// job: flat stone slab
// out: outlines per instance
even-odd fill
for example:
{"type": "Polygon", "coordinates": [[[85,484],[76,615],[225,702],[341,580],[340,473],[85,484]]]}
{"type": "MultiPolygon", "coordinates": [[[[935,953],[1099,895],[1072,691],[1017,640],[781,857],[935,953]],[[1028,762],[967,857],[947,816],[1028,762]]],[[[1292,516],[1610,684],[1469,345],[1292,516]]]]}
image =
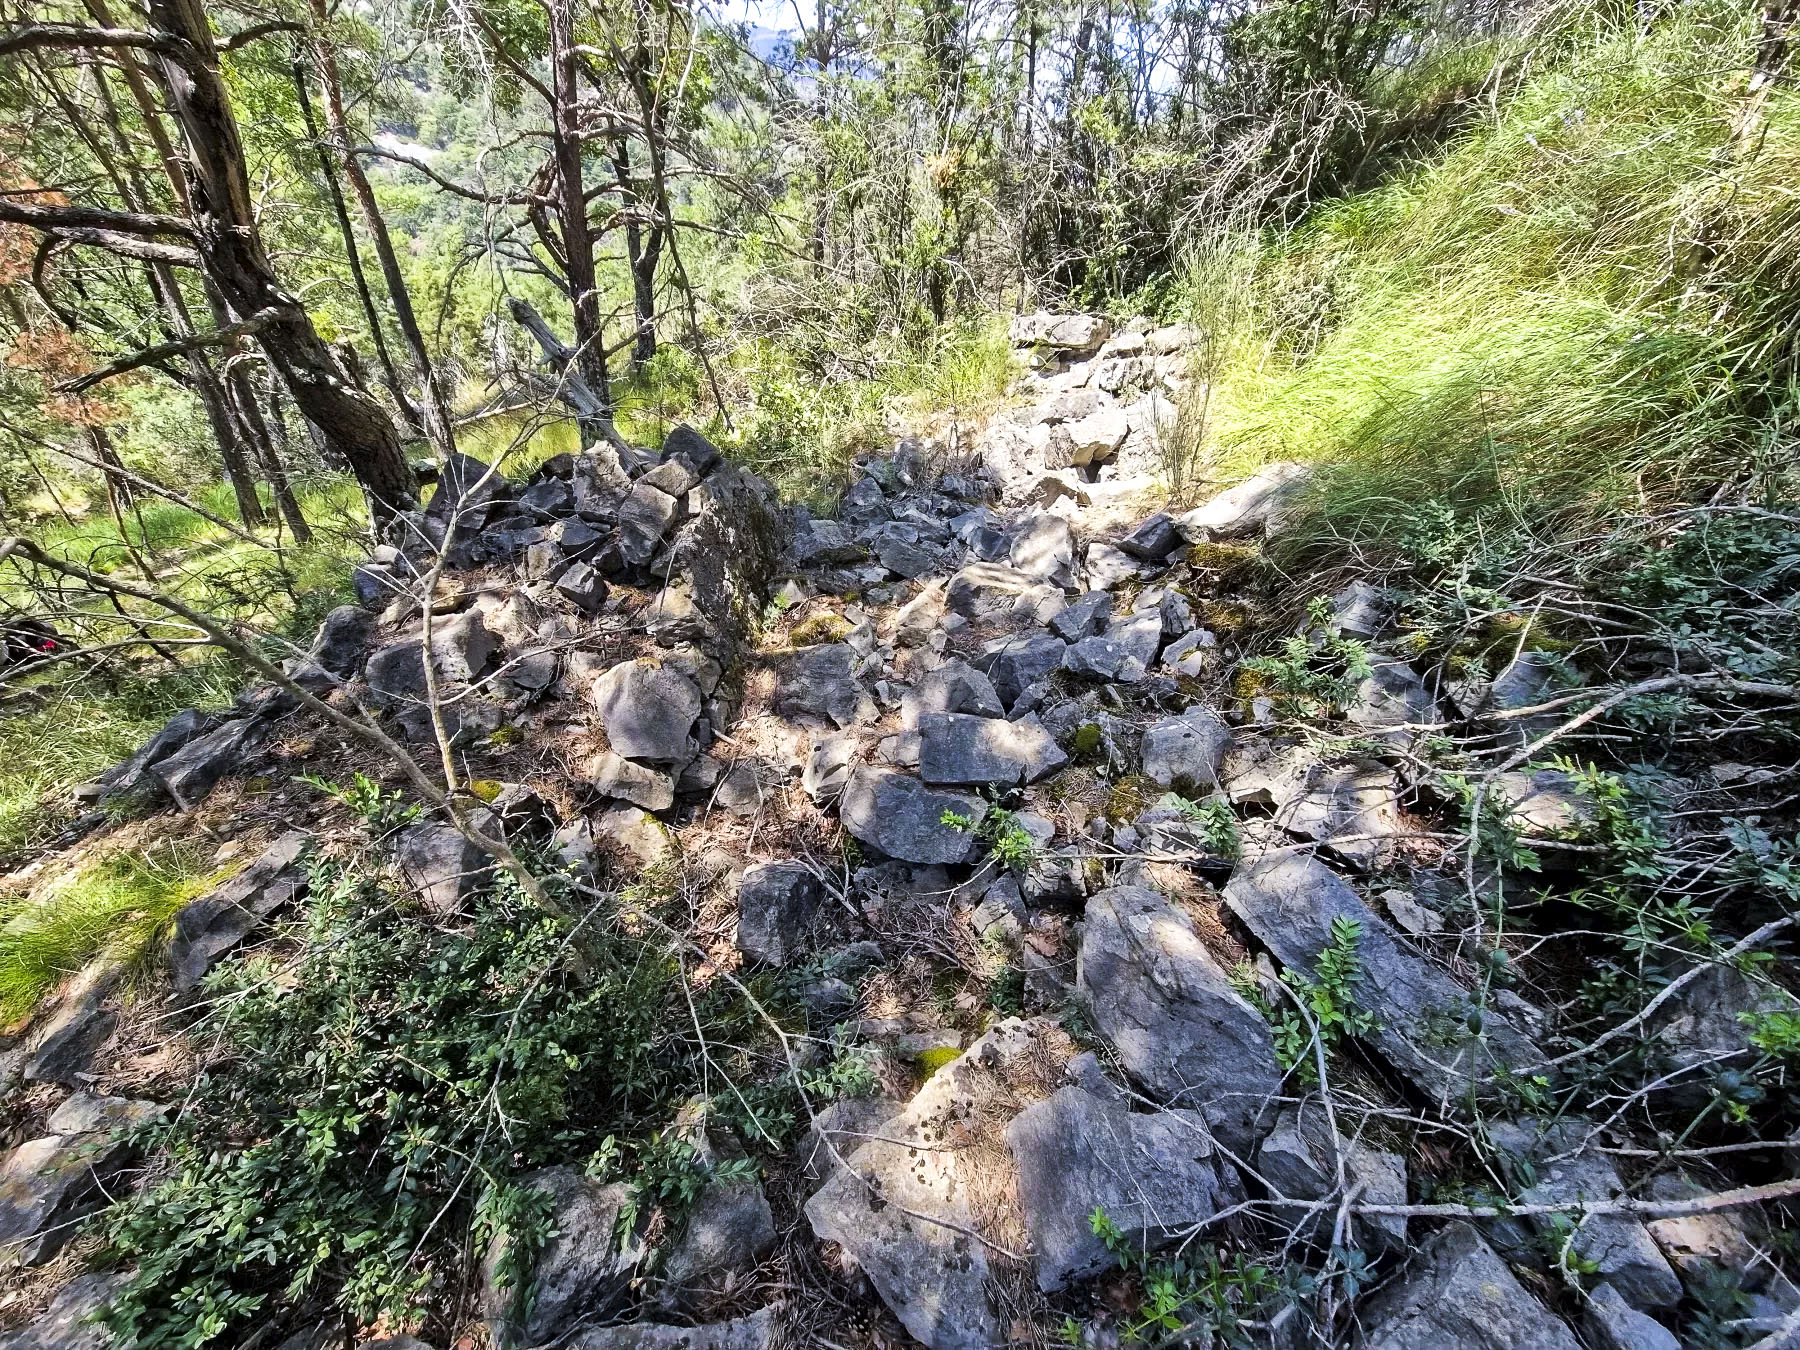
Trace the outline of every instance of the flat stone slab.
{"type": "Polygon", "coordinates": [[[656,665],[639,660],[616,664],[594,681],[589,695],[612,749],[626,758],[654,762],[685,762],[693,756],[692,729],[704,702],[694,681],[670,664],[656,665]]]}
{"type": "Polygon", "coordinates": [[[1067,762],[1067,756],[1033,714],[1015,721],[961,714],[929,713],[920,718],[920,778],[931,785],[1031,784],[1060,770],[1067,762]]]}
{"type": "Polygon", "coordinates": [[[894,858],[913,863],[955,863],[965,860],[973,847],[980,822],[987,812],[986,802],[970,794],[933,790],[912,775],[861,765],[853,771],[839,799],[840,818],[852,836],[894,858]],[[970,822],[963,827],[944,823],[947,813],[970,822]]]}
{"type": "Polygon", "coordinates": [[[302,830],[286,833],[237,875],[183,907],[176,916],[167,954],[172,988],[177,993],[191,991],[224,953],[236,946],[271,913],[304,893],[306,881],[297,861],[311,836],[302,830]]]}
{"type": "Polygon", "coordinates": [[[1578,1339],[1522,1286],[1508,1267],[1466,1222],[1453,1222],[1423,1245],[1403,1279],[1381,1291],[1362,1309],[1366,1350],[1551,1350],[1581,1350],[1578,1339]]]}

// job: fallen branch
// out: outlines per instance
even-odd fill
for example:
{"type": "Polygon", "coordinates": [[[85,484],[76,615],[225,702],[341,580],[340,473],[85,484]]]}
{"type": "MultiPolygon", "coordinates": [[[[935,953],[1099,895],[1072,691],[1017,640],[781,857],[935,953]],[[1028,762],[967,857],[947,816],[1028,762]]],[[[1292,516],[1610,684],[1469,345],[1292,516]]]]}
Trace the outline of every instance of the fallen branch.
{"type": "Polygon", "coordinates": [[[277,310],[265,309],[244,321],[211,331],[173,339],[118,358],[96,369],[57,383],[55,387],[61,392],[73,394],[81,393],[110,378],[186,353],[231,342],[237,338],[259,331],[282,316],[277,310]]]}

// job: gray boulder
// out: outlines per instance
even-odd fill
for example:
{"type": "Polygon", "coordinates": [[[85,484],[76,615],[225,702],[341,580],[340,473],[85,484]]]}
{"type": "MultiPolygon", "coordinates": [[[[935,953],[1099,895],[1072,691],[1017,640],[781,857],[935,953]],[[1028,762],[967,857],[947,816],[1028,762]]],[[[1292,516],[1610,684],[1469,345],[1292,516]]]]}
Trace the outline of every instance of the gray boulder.
{"type": "MultiPolygon", "coordinates": [[[[1337,1150],[1324,1109],[1316,1099],[1309,1098],[1299,1105],[1284,1106],[1257,1153],[1256,1170],[1269,1184],[1289,1199],[1315,1201],[1337,1195],[1337,1150]]],[[[1355,1137],[1342,1140],[1345,1178],[1362,1204],[1407,1204],[1407,1174],[1404,1156],[1379,1150],[1355,1137]]],[[[1404,1215],[1354,1216],[1346,1244],[1358,1246],[1372,1256],[1405,1251],[1407,1222],[1404,1215]]],[[[1307,1240],[1326,1246],[1333,1240],[1338,1208],[1332,1204],[1303,1222],[1298,1231],[1307,1240]]],[[[1290,1223],[1301,1218],[1300,1211],[1287,1211],[1283,1217],[1290,1223]]]]}
{"type": "Polygon", "coordinates": [[[1023,1219],[1031,1239],[1039,1288],[1050,1293],[1112,1266],[1116,1260],[1092,1230],[1090,1219],[1097,1207],[1116,1223],[1134,1249],[1153,1249],[1192,1224],[1210,1219],[1223,1203],[1214,1150],[1206,1125],[1198,1113],[1186,1110],[1134,1115],[1123,1102],[1070,1086],[1023,1111],[1006,1128],[1006,1138],[1018,1168],[1023,1219]]]}
{"type": "Polygon", "coordinates": [[[1393,606],[1385,594],[1359,578],[1332,598],[1327,628],[1339,636],[1365,640],[1374,638],[1387,626],[1393,606]]]}
{"type": "Polygon", "coordinates": [[[1151,1093],[1168,1104],[1198,1110],[1222,1143],[1241,1156],[1253,1149],[1270,1098],[1278,1092],[1283,1077],[1266,1021],[1232,987],[1227,971],[1202,943],[1189,916],[1164,897],[1143,887],[1121,886],[1097,893],[1088,901],[1077,965],[1077,984],[1097,1030],[1112,1043],[1125,1069],[1151,1093]]]}
{"type": "Polygon", "coordinates": [[[683,499],[672,495],[647,482],[639,481],[619,505],[617,514],[618,530],[617,545],[621,559],[631,566],[642,567],[650,561],[662,540],[681,519],[684,509],[683,499]]]}
{"type": "Polygon", "coordinates": [[[1012,567],[1039,580],[1065,587],[1072,584],[1075,555],[1074,535],[1067,521],[1055,514],[1041,513],[1028,519],[1012,540],[1009,557],[1012,567]]]}
{"type": "Polygon", "coordinates": [[[1681,1350],[1680,1341],[1654,1318],[1634,1309],[1612,1285],[1603,1282],[1595,1286],[1588,1296],[1586,1327],[1595,1350],[1681,1350]]]}
{"type": "Polygon", "coordinates": [[[597,613],[607,598],[608,586],[598,571],[588,562],[577,562],[564,569],[554,584],[557,592],[587,614],[597,613]]]}
{"type": "Polygon", "coordinates": [[[1071,603],[1050,621],[1049,627],[1056,636],[1069,643],[1104,633],[1111,617],[1113,597],[1109,591],[1095,590],[1087,593],[1071,603]]]}
{"type": "MultiPolygon", "coordinates": [[[[472,683],[487,663],[496,646],[479,610],[471,609],[461,613],[433,618],[431,641],[434,674],[442,692],[446,687],[472,683]]],[[[418,702],[426,696],[422,636],[416,635],[387,645],[369,657],[363,673],[372,697],[378,704],[389,705],[418,702]]]]}
{"type": "Polygon", "coordinates": [[[218,720],[216,715],[193,709],[184,709],[173,716],[130,758],[105,771],[93,783],[82,785],[75,790],[76,798],[86,801],[103,801],[114,796],[130,796],[146,792],[161,794],[161,783],[148,772],[150,766],[170,756],[214,727],[218,720]]]}
{"type": "Polygon", "coordinates": [[[794,561],[800,567],[837,566],[859,562],[865,555],[865,550],[838,522],[830,520],[808,520],[795,534],[790,550],[794,561]]]}
{"type": "Polygon", "coordinates": [[[1065,658],[1066,645],[1059,639],[1041,630],[1031,630],[1022,634],[997,640],[986,647],[981,657],[1000,700],[1008,708],[1012,708],[1026,689],[1061,667],[1065,658]]]}
{"type": "Polygon", "coordinates": [[[226,775],[249,767],[253,753],[267,736],[269,722],[261,716],[245,716],[231,719],[149,766],[148,774],[160,784],[180,810],[186,811],[202,801],[226,775]]]}
{"type": "Polygon", "coordinates": [[[1357,868],[1367,868],[1379,861],[1388,840],[1402,832],[1398,803],[1398,780],[1394,771],[1378,763],[1366,761],[1347,765],[1323,764],[1312,767],[1302,785],[1281,803],[1273,819],[1280,828],[1299,837],[1321,843],[1335,856],[1357,868]]]}
{"type": "Polygon", "coordinates": [[[1435,723],[1439,718],[1436,702],[1411,666],[1401,661],[1384,661],[1373,665],[1370,675],[1359,682],[1353,700],[1345,710],[1347,719],[1371,734],[1402,748],[1409,747],[1423,732],[1417,728],[1435,723]]]}
{"type": "Polygon", "coordinates": [[[646,1322],[610,1327],[584,1329],[560,1344],[559,1350],[766,1350],[773,1345],[776,1331],[775,1309],[765,1308],[753,1314],[725,1322],[688,1327],[646,1322]]]}
{"type": "Polygon", "coordinates": [[[1063,655],[1063,668],[1076,676],[1101,682],[1120,683],[1139,683],[1145,676],[1147,668],[1126,644],[1109,636],[1094,636],[1070,644],[1063,655]]]}
{"type": "Polygon", "coordinates": [[[507,1243],[503,1237],[491,1244],[484,1263],[483,1308],[494,1344],[507,1350],[551,1343],[585,1319],[600,1317],[618,1308],[627,1298],[635,1269],[646,1249],[636,1233],[619,1234],[621,1215],[632,1198],[628,1184],[603,1185],[585,1176],[577,1167],[563,1166],[541,1170],[523,1180],[551,1196],[553,1232],[528,1276],[532,1293],[528,1313],[518,1313],[520,1289],[504,1283],[507,1243]]]}
{"type": "Polygon", "coordinates": [[[365,649],[375,627],[374,617],[368,610],[356,605],[345,605],[334,608],[325,616],[308,656],[312,663],[340,679],[353,679],[361,669],[365,649]]]}
{"type": "Polygon", "coordinates": [[[73,1083],[92,1069],[95,1056],[111,1037],[119,1018],[114,996],[125,976],[125,967],[113,957],[103,955],[93,960],[62,988],[52,1011],[37,1014],[25,1039],[22,1077],[29,1082],[73,1083]]]}
{"type": "Polygon", "coordinates": [[[396,853],[402,875],[428,909],[438,914],[455,914],[492,879],[494,864],[487,854],[451,826],[425,821],[405,828],[397,838],[396,853]]]}
{"type": "Polygon", "coordinates": [[[961,862],[968,857],[987,806],[980,798],[967,794],[932,790],[912,776],[890,770],[859,766],[852,773],[839,800],[840,819],[852,836],[892,858],[920,864],[961,862]],[[971,822],[965,828],[943,823],[948,814],[971,822]]]}
{"type": "Polygon", "coordinates": [[[691,733],[704,701],[692,679],[671,665],[628,660],[612,667],[593,682],[589,695],[612,749],[626,758],[662,763],[685,763],[696,752],[691,733]]]}
{"type": "Polygon", "coordinates": [[[919,770],[922,781],[935,785],[964,785],[1003,784],[1011,786],[1038,781],[1066,765],[1067,756],[1033,714],[1015,721],[961,714],[929,713],[919,718],[920,749],[919,770]]]}
{"type": "Polygon", "coordinates": [[[705,435],[683,422],[672,428],[664,438],[662,451],[665,458],[681,457],[690,465],[695,473],[705,476],[722,460],[722,453],[705,435]]]}
{"type": "Polygon", "coordinates": [[[1194,707],[1178,716],[1161,719],[1145,730],[1141,743],[1143,772],[1160,786],[1180,790],[1191,795],[1209,793],[1218,783],[1224,754],[1231,741],[1231,729],[1218,714],[1208,708],[1194,707]]]}
{"type": "Polygon", "coordinates": [[[827,805],[840,795],[854,765],[859,747],[856,737],[848,735],[813,736],[803,769],[802,788],[817,805],[827,805]]]}
{"type": "Polygon", "coordinates": [[[1065,606],[1059,589],[1028,573],[990,563],[972,563],[952,575],[947,592],[947,605],[952,612],[974,621],[991,621],[1009,619],[1045,622],[1065,606]]]}
{"type": "Polygon", "coordinates": [[[1216,538],[1229,538],[1261,532],[1273,537],[1289,522],[1314,473],[1308,466],[1291,463],[1275,463],[1265,467],[1250,479],[1211,498],[1207,503],[1176,518],[1175,527],[1186,542],[1197,543],[1216,538]]]}
{"type": "Polygon", "coordinates": [[[0,1337],[0,1350],[107,1350],[113,1343],[111,1333],[92,1319],[112,1300],[127,1278],[124,1274],[90,1273],[78,1276],[58,1291],[45,1311],[20,1331],[0,1337]]]}
{"type": "Polygon", "coordinates": [[[1192,621],[1184,600],[1172,593],[1166,593],[1155,607],[1114,618],[1104,635],[1109,640],[1117,643],[1146,670],[1154,664],[1166,633],[1171,629],[1165,618],[1165,609],[1179,615],[1181,621],[1172,628],[1175,633],[1183,632],[1192,621]]]}
{"type": "Polygon", "coordinates": [[[1356,951],[1364,974],[1356,992],[1358,1004],[1378,1020],[1369,1039],[1382,1056],[1433,1101],[1461,1098],[1472,1085],[1482,1097],[1497,1092],[1490,1075],[1503,1066],[1525,1073],[1544,1059],[1528,1039],[1490,1008],[1474,1030],[1470,1026],[1471,992],[1442,970],[1403,948],[1389,926],[1346,883],[1315,858],[1301,854],[1277,853],[1240,865],[1223,893],[1228,906],[1281,963],[1311,976],[1317,956],[1331,940],[1332,921],[1342,917],[1360,925],[1356,951]]]}
{"type": "Polygon", "coordinates": [[[875,703],[855,677],[858,654],[846,643],[801,647],[781,658],[776,671],[775,708],[778,715],[817,729],[830,727],[847,728],[877,717],[875,703]]]}
{"type": "Polygon", "coordinates": [[[1368,1302],[1361,1317],[1367,1350],[1578,1350],[1581,1344],[1569,1330],[1524,1289],[1507,1266],[1467,1223],[1454,1221],[1425,1244],[1402,1279],[1384,1289],[1368,1302]]]}
{"type": "Polygon", "coordinates": [[[1179,675],[1197,679],[1218,667],[1220,656],[1217,640],[1213,633],[1204,629],[1197,629],[1179,637],[1165,648],[1161,658],[1164,666],[1179,675]]]}
{"type": "Polygon", "coordinates": [[[1184,541],[1168,513],[1158,513],[1146,519],[1129,535],[1117,541],[1117,548],[1133,557],[1149,562],[1160,562],[1183,545],[1184,541]]]}
{"type": "Polygon", "coordinates": [[[304,831],[292,831],[278,839],[272,846],[232,878],[184,906],[175,917],[167,955],[172,989],[179,994],[191,990],[224,953],[237,945],[272,912],[303,894],[307,881],[298,859],[310,836],[304,831]]]}
{"type": "Polygon", "coordinates": [[[677,778],[671,773],[624,758],[614,751],[608,750],[592,756],[585,767],[586,777],[602,795],[630,803],[650,811],[666,811],[674,804],[677,778]]]}
{"type": "Polygon", "coordinates": [[[1141,562],[1117,547],[1098,541],[1089,544],[1084,558],[1089,585],[1098,590],[1110,590],[1134,580],[1142,574],[1144,566],[1141,562]]]}
{"type": "Polygon", "coordinates": [[[1800,1016],[1800,1001],[1779,986],[1746,973],[1729,963],[1711,962],[1671,996],[1652,1016],[1648,1028],[1664,1072],[1687,1071],[1667,1089],[1677,1103],[1702,1106],[1711,1098],[1707,1078],[1714,1068],[1745,1064],[1751,1053],[1744,1017],[1780,1013],[1800,1016]]]}
{"type": "Polygon", "coordinates": [[[805,940],[823,897],[821,884],[810,870],[798,863],[782,862],[755,865],[745,870],[738,887],[738,920],[735,945],[747,956],[779,967],[798,956],[805,948],[805,940]]]}
{"type": "Polygon", "coordinates": [[[153,1103],[76,1093],[52,1114],[48,1123],[51,1133],[18,1145],[0,1163],[0,1239],[16,1262],[31,1267],[52,1259],[76,1236],[81,1221],[110,1201],[106,1185],[131,1156],[130,1146],[114,1137],[115,1132],[152,1118],[162,1110],[153,1103]]]}
{"type": "Polygon", "coordinates": [[[921,716],[929,714],[961,713],[984,717],[1003,717],[1006,709],[989,677],[960,660],[952,659],[925,675],[901,700],[901,726],[907,730],[917,729],[921,716]]]}

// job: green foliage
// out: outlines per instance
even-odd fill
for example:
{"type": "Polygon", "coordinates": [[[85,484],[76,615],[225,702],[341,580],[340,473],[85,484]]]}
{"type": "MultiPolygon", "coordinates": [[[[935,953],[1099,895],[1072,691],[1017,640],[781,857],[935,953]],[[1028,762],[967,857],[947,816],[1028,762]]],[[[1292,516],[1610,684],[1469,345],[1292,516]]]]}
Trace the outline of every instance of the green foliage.
{"type": "Polygon", "coordinates": [[[101,858],[23,898],[8,900],[0,910],[0,1023],[12,1023],[30,1013],[57,984],[101,954],[135,966],[158,949],[177,910],[224,878],[227,872],[207,867],[201,846],[172,839],[145,852],[119,852],[101,858]]]}
{"type": "Polygon", "coordinates": [[[1308,608],[1313,632],[1286,638],[1279,654],[1246,658],[1240,666],[1260,679],[1260,688],[1271,694],[1278,710],[1290,715],[1318,717],[1339,709],[1354,699],[1357,685],[1371,673],[1368,650],[1363,643],[1331,633],[1326,628],[1330,601],[1316,597],[1308,608]]]}
{"type": "Polygon", "coordinates": [[[1275,1008],[1260,992],[1252,976],[1240,976],[1234,983],[1270,1022],[1276,1053],[1285,1068],[1294,1072],[1302,1084],[1318,1083],[1315,1041],[1326,1057],[1332,1056],[1347,1037],[1366,1036],[1380,1027],[1372,1012],[1358,1006],[1358,987],[1364,977],[1356,947],[1363,933],[1360,922],[1340,915],[1332,921],[1330,942],[1318,953],[1311,978],[1294,966],[1281,971],[1282,982],[1305,1013],[1286,1002],[1275,1008]]]}
{"type": "MultiPolygon", "coordinates": [[[[230,1068],[201,1077],[179,1118],[150,1132],[164,1162],[150,1185],[109,1212],[103,1224],[109,1252],[135,1269],[106,1317],[115,1333],[145,1347],[228,1344],[281,1299],[333,1300],[364,1324],[384,1315],[408,1323],[429,1310],[437,1290],[459,1286],[468,1223],[511,1244],[520,1271],[545,1233],[541,1213],[511,1185],[527,1169],[592,1156],[611,1139],[639,1164],[641,1204],[680,1201],[692,1188],[677,1150],[659,1133],[701,1072],[682,1032],[690,1017],[668,955],[604,921],[588,926],[585,979],[570,971],[568,932],[504,878],[474,904],[471,923],[453,930],[425,923],[374,871],[315,859],[300,957],[281,981],[264,958],[224,964],[212,976],[214,1061],[230,1068]]],[[[697,989],[694,1009],[714,1046],[728,1041],[726,993],[697,989]]]]}
{"type": "Polygon", "coordinates": [[[401,789],[384,790],[380,783],[359,771],[354,771],[352,782],[347,786],[339,785],[311,772],[299,775],[298,780],[341,802],[372,832],[381,834],[414,822],[420,817],[422,809],[417,803],[408,803],[401,789]]]}
{"type": "Polygon", "coordinates": [[[1236,859],[1240,846],[1237,820],[1228,798],[1212,797],[1197,802],[1174,793],[1168,793],[1155,804],[1173,809],[1194,826],[1201,843],[1208,851],[1226,859],[1236,859]]]}
{"type": "Polygon", "coordinates": [[[871,1058],[867,1052],[853,1046],[839,1044],[829,1068],[810,1071],[803,1075],[802,1082],[807,1092],[833,1100],[866,1098],[874,1095],[880,1086],[879,1078],[871,1058]]]}
{"type": "Polygon", "coordinates": [[[1234,1347],[1254,1346],[1250,1324],[1263,1319],[1279,1307],[1284,1295],[1276,1272],[1238,1252],[1224,1258],[1211,1244],[1196,1243],[1181,1255],[1166,1259],[1154,1259],[1131,1240],[1101,1208],[1090,1214],[1090,1227],[1124,1271],[1134,1274],[1141,1290],[1137,1307],[1125,1316],[1118,1329],[1125,1344],[1163,1344],[1176,1334],[1187,1340],[1217,1338],[1213,1343],[1234,1347]]]}

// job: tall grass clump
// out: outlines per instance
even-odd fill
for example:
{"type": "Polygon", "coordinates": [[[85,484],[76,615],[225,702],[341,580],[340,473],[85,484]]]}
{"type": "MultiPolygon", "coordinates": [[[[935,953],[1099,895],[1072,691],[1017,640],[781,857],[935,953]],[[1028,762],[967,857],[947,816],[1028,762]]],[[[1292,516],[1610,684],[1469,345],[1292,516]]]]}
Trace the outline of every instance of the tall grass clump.
{"type": "Polygon", "coordinates": [[[1208,335],[1185,433],[1209,477],[1238,476],[1273,458],[1312,460],[1326,469],[1319,522],[1338,537],[1381,539],[1423,501],[1500,514],[1529,529],[1580,530],[1621,510],[1646,510],[1719,490],[1781,490],[1791,470],[1800,297],[1800,92],[1780,84],[1757,106],[1746,95],[1758,29],[1749,9],[1697,4],[1663,11],[1646,30],[1588,17],[1542,38],[1531,78],[1439,158],[1404,179],[1325,207],[1292,236],[1217,235],[1190,264],[1189,309],[1208,335]]]}
{"type": "Polygon", "coordinates": [[[177,910],[218,881],[219,874],[204,865],[200,850],[186,841],[169,840],[146,852],[118,852],[62,877],[39,893],[0,904],[0,1024],[13,1024],[29,1014],[56,985],[104,952],[133,965],[157,948],[177,910]]]}

